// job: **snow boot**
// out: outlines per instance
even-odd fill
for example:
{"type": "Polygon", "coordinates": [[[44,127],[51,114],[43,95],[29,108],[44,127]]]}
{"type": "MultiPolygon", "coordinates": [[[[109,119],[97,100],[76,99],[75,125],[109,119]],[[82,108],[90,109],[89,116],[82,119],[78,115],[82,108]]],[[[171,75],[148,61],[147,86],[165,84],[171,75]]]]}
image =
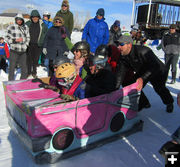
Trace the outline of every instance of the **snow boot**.
{"type": "Polygon", "coordinates": [[[172,82],[171,80],[170,84],[174,84],[176,81],[176,72],[172,72],[172,82]]]}
{"type": "Polygon", "coordinates": [[[174,103],[169,103],[171,104],[167,104],[166,111],[166,112],[171,113],[173,112],[173,107],[174,109],[173,104],[174,103]]]}

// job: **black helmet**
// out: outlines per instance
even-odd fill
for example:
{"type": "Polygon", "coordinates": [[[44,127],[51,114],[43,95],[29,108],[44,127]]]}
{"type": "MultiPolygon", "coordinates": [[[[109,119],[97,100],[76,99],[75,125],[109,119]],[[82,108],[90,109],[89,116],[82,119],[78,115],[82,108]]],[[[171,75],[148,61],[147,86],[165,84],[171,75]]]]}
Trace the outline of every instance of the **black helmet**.
{"type": "Polygon", "coordinates": [[[97,50],[96,48],[95,56],[99,55],[103,56],[108,57],[109,51],[108,46],[106,45],[101,45],[99,46],[98,46],[97,50]]]}
{"type": "Polygon", "coordinates": [[[61,65],[62,64],[66,63],[70,63],[70,60],[64,55],[60,56],[58,56],[55,58],[54,65],[57,67],[61,65]]]}
{"type": "Polygon", "coordinates": [[[82,41],[78,42],[74,45],[73,50],[73,51],[77,50],[81,50],[80,51],[83,57],[88,57],[90,53],[90,48],[89,44],[85,41],[82,41]]]}

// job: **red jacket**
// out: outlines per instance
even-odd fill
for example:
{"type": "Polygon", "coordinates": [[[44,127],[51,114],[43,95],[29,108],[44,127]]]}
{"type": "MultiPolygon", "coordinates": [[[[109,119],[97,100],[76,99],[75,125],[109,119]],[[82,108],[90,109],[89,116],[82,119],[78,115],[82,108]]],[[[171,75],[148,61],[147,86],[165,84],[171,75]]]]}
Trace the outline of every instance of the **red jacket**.
{"type": "MultiPolygon", "coordinates": [[[[0,49],[5,49],[4,50],[4,51],[2,50],[4,53],[5,50],[6,57],[9,58],[10,55],[9,50],[7,43],[1,43],[0,45],[0,49]]],[[[5,54],[2,54],[2,56],[3,55],[5,54]]],[[[1,52],[0,54],[1,55],[1,52]]]]}

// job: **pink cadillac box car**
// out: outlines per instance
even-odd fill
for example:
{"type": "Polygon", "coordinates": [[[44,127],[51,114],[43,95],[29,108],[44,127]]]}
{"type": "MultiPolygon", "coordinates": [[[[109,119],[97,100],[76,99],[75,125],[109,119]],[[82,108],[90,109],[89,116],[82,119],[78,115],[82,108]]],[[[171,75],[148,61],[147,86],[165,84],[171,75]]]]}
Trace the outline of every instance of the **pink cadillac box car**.
{"type": "MultiPolygon", "coordinates": [[[[8,122],[11,128],[31,154],[36,163],[53,163],[60,159],[63,159],[102,145],[120,138],[142,130],[143,124],[138,115],[138,103],[140,95],[140,92],[136,90],[137,82],[122,89],[111,92],[111,93],[89,98],[68,102],[61,99],[58,94],[52,90],[39,87],[40,82],[34,82],[30,79],[26,80],[12,81],[3,82],[6,103],[8,122]]],[[[48,78],[42,78],[43,82],[48,83],[48,78]]]]}

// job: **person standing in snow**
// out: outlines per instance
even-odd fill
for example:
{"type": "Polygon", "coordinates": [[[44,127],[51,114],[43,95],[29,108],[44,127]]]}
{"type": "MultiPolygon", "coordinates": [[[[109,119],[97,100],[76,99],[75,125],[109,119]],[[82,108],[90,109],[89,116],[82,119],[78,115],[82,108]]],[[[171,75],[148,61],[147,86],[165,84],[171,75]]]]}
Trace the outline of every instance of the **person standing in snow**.
{"type": "Polygon", "coordinates": [[[7,29],[7,33],[5,38],[6,40],[10,46],[10,54],[9,63],[10,61],[9,69],[9,73],[8,80],[14,80],[14,74],[17,63],[19,63],[21,70],[21,75],[20,79],[26,79],[27,77],[27,53],[26,55],[27,48],[29,44],[30,38],[29,30],[28,26],[24,24],[24,19],[22,15],[23,14],[17,14],[15,17],[15,24],[10,25],[7,29]]]}
{"type": "Polygon", "coordinates": [[[45,36],[48,30],[47,26],[44,23],[41,19],[39,12],[36,10],[32,10],[30,17],[30,20],[25,23],[29,26],[30,40],[30,44],[28,50],[28,56],[27,60],[28,64],[28,75],[31,75],[32,73],[33,78],[36,78],[37,76],[37,70],[38,62],[40,55],[42,51],[42,48],[45,36]]]}
{"type": "Polygon", "coordinates": [[[83,32],[82,36],[82,40],[84,40],[89,43],[90,47],[90,51],[93,56],[95,52],[97,47],[102,44],[107,45],[109,41],[109,31],[107,23],[104,20],[106,19],[104,18],[105,12],[103,8],[101,8],[97,10],[95,18],[89,20],[85,26],[83,32]]]}
{"type": "Polygon", "coordinates": [[[122,35],[120,25],[120,21],[118,20],[116,20],[111,27],[109,33],[110,33],[109,38],[109,43],[107,44],[111,45],[115,45],[114,42],[115,41],[118,39],[120,39],[118,38],[122,35]]]}
{"type": "Polygon", "coordinates": [[[133,41],[131,37],[129,36],[122,35],[115,43],[116,43],[119,50],[121,54],[121,57],[120,57],[118,70],[116,75],[117,77],[116,89],[119,89],[120,85],[122,85],[124,78],[126,73],[129,68],[133,70],[135,73],[135,77],[136,79],[139,83],[139,87],[140,91],[149,81],[151,83],[153,87],[156,92],[161,98],[163,102],[166,106],[166,111],[170,113],[171,112],[173,112],[173,104],[174,100],[168,89],[167,89],[165,85],[166,81],[166,68],[165,66],[158,58],[153,52],[150,48],[144,46],[134,45],[133,46],[133,41]]]}
{"type": "Polygon", "coordinates": [[[6,58],[9,58],[9,50],[8,46],[6,42],[4,42],[4,38],[2,37],[0,37],[0,69],[1,69],[5,72],[6,72],[6,68],[8,65],[6,63],[6,58]]]}
{"type": "Polygon", "coordinates": [[[69,33],[67,29],[64,25],[64,21],[62,17],[56,16],[53,21],[54,26],[50,28],[47,33],[44,40],[43,51],[43,52],[47,57],[49,60],[49,71],[48,76],[53,76],[54,72],[54,65],[56,57],[61,56],[63,56],[64,53],[69,51],[69,50],[65,42],[65,38],[68,37],[69,37],[69,33]]]}
{"type": "Polygon", "coordinates": [[[168,78],[168,73],[171,65],[172,78],[172,82],[171,80],[170,84],[174,84],[176,81],[177,65],[179,56],[180,48],[179,50],[180,44],[180,34],[176,32],[176,26],[175,24],[171,24],[169,28],[169,32],[163,36],[161,43],[162,48],[165,53],[165,63],[167,70],[167,76],[168,78]]]}
{"type": "Polygon", "coordinates": [[[62,17],[64,21],[64,25],[68,30],[70,35],[70,37],[74,26],[74,22],[73,15],[69,8],[70,8],[68,0],[63,0],[61,7],[61,10],[58,11],[55,16],[62,17]]]}
{"type": "Polygon", "coordinates": [[[48,29],[52,27],[53,26],[53,22],[49,20],[51,19],[50,18],[51,14],[47,11],[43,13],[43,21],[47,27],[48,29]]]}
{"type": "MultiPolygon", "coordinates": [[[[53,26],[53,22],[49,20],[51,19],[50,18],[51,14],[47,11],[46,10],[43,14],[43,21],[45,25],[46,25],[48,29],[52,27],[53,26]]],[[[45,63],[45,56],[42,52],[40,55],[40,57],[38,63],[39,64],[42,66],[45,66],[44,61],[45,63]]]]}

